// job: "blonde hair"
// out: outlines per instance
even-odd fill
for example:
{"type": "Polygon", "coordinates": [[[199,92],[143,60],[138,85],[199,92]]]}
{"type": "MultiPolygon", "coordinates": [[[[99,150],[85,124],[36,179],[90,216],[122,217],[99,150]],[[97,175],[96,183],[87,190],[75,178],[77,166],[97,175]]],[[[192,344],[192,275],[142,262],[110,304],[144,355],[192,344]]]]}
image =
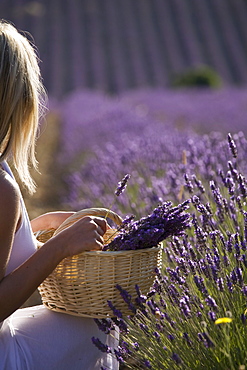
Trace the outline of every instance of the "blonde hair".
{"type": "Polygon", "coordinates": [[[44,106],[45,92],[41,79],[37,55],[35,49],[28,39],[24,36],[12,25],[6,21],[0,20],[0,162],[11,156],[13,160],[13,164],[21,181],[26,187],[31,194],[35,191],[35,184],[30,174],[29,165],[37,169],[37,162],[35,156],[35,148],[39,119],[44,106]]]}

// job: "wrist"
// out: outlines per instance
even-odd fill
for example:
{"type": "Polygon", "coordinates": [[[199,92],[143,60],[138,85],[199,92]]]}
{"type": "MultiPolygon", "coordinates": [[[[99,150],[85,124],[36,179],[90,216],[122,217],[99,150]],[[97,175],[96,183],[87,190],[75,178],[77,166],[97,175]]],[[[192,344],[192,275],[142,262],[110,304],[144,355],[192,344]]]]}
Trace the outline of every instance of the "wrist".
{"type": "Polygon", "coordinates": [[[47,241],[42,247],[43,248],[47,249],[49,254],[49,257],[53,262],[55,266],[60,263],[63,259],[67,257],[66,253],[66,249],[65,247],[66,243],[64,238],[58,234],[47,241]]]}

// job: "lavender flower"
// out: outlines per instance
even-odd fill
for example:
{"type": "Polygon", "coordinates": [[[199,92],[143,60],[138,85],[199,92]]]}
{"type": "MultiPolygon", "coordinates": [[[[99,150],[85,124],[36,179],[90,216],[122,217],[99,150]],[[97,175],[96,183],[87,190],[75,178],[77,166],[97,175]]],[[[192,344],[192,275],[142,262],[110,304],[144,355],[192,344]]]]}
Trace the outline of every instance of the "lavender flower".
{"type": "Polygon", "coordinates": [[[202,333],[205,340],[204,341],[204,345],[208,348],[216,347],[215,346],[215,345],[209,336],[206,332],[204,332],[202,333]]]}
{"type": "Polygon", "coordinates": [[[135,314],[136,312],[136,308],[132,302],[132,298],[130,294],[124,289],[119,285],[117,283],[116,288],[117,289],[118,289],[121,295],[121,296],[125,302],[128,306],[128,307],[130,310],[131,311],[135,314]]]}
{"type": "Polygon", "coordinates": [[[147,296],[141,294],[141,292],[138,285],[136,283],[135,288],[137,293],[137,297],[136,297],[135,301],[138,306],[142,307],[145,302],[146,304],[147,298],[147,296]]]}
{"type": "Polygon", "coordinates": [[[133,345],[134,350],[138,351],[140,348],[139,344],[137,343],[139,342],[135,342],[131,345],[133,345]]]}
{"type": "Polygon", "coordinates": [[[111,319],[115,325],[119,328],[120,332],[123,333],[127,334],[129,331],[128,325],[127,324],[123,319],[115,317],[112,317],[111,319]]]}
{"type": "Polygon", "coordinates": [[[236,158],[237,156],[237,150],[236,145],[233,139],[231,134],[229,132],[228,135],[228,143],[232,153],[233,157],[236,158]]]}
{"type": "Polygon", "coordinates": [[[149,369],[153,369],[152,368],[150,361],[147,359],[145,359],[143,364],[145,364],[143,365],[149,369]]]}
{"type": "Polygon", "coordinates": [[[246,285],[242,287],[242,291],[245,296],[247,297],[247,286],[246,285]]]}
{"type": "Polygon", "coordinates": [[[209,294],[209,296],[205,298],[206,303],[211,307],[217,309],[218,307],[214,298],[212,298],[209,294]]]}
{"type": "Polygon", "coordinates": [[[111,349],[108,345],[104,344],[100,341],[100,339],[93,337],[92,336],[92,341],[95,346],[102,352],[111,353],[111,349]]]}
{"type": "Polygon", "coordinates": [[[180,306],[181,310],[185,317],[189,317],[191,313],[191,310],[188,303],[188,299],[187,299],[184,297],[180,299],[180,306]]]}
{"type": "Polygon", "coordinates": [[[177,362],[175,363],[177,364],[181,364],[182,362],[182,361],[178,354],[177,353],[173,353],[172,356],[173,361],[177,362]]]}
{"type": "Polygon", "coordinates": [[[161,340],[160,335],[156,330],[153,334],[157,341],[160,342],[161,340]]]}
{"type": "MultiPolygon", "coordinates": [[[[228,161],[228,166],[230,170],[230,173],[235,181],[236,180],[238,179],[238,171],[237,171],[235,167],[234,169],[234,163],[233,165],[232,161],[228,161]]],[[[230,176],[229,174],[228,176],[230,176]]]]}
{"type": "Polygon", "coordinates": [[[245,198],[247,195],[246,181],[245,177],[241,174],[239,174],[238,178],[239,186],[242,196],[245,198]]]}
{"type": "Polygon", "coordinates": [[[123,354],[120,347],[118,348],[120,349],[114,349],[114,353],[117,359],[120,364],[123,363],[124,363],[123,354]]]}
{"type": "Polygon", "coordinates": [[[216,315],[214,311],[209,311],[208,314],[209,318],[211,321],[215,321],[216,319],[216,315]]]}
{"type": "Polygon", "coordinates": [[[243,324],[247,324],[246,323],[247,318],[245,314],[241,314],[241,316],[240,317],[243,324]]]}
{"type": "Polygon", "coordinates": [[[187,344],[190,346],[192,346],[192,342],[188,334],[189,333],[184,332],[183,334],[183,338],[185,339],[187,344]]]}
{"type": "Polygon", "coordinates": [[[121,318],[122,318],[122,312],[115,307],[112,303],[112,302],[108,300],[107,302],[109,307],[113,312],[116,317],[121,318]]]}
{"type": "Polygon", "coordinates": [[[208,294],[208,292],[206,288],[204,283],[204,279],[202,277],[195,275],[194,277],[194,281],[197,287],[203,294],[207,296],[208,294]]]}
{"type": "Polygon", "coordinates": [[[221,278],[217,278],[216,281],[217,286],[219,290],[219,291],[223,291],[224,289],[224,280],[221,278]]]}
{"type": "Polygon", "coordinates": [[[98,320],[100,319],[94,319],[95,322],[100,330],[107,334],[109,334],[111,330],[114,330],[114,325],[113,327],[112,323],[110,319],[104,319],[98,320]]]}
{"type": "Polygon", "coordinates": [[[185,174],[184,177],[186,184],[186,186],[188,190],[192,195],[193,193],[193,185],[191,181],[188,176],[188,174],[185,174]]]}
{"type": "Polygon", "coordinates": [[[196,185],[202,194],[205,193],[205,188],[202,183],[202,181],[198,180],[196,176],[194,175],[193,174],[193,179],[196,185]]]}
{"type": "Polygon", "coordinates": [[[137,221],[133,221],[126,225],[123,230],[120,230],[119,234],[109,244],[104,247],[104,250],[113,250],[142,249],[156,246],[163,240],[172,235],[180,235],[182,231],[183,231],[190,226],[190,218],[189,214],[184,212],[188,207],[189,201],[187,201],[177,207],[171,207],[171,202],[167,202],[160,206],[154,209],[152,214],[137,221]]]}
{"type": "Polygon", "coordinates": [[[118,187],[117,188],[115,191],[116,196],[119,196],[125,189],[127,185],[128,179],[129,181],[130,175],[128,174],[126,174],[122,180],[118,183],[118,187]]]}

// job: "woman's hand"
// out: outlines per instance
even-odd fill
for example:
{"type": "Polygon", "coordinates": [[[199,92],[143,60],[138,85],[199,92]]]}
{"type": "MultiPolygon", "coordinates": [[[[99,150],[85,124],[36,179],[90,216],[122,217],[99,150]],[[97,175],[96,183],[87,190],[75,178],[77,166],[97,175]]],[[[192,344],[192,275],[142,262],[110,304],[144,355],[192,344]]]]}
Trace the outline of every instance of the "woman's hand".
{"type": "Polygon", "coordinates": [[[49,212],[39,216],[31,221],[31,224],[33,232],[35,232],[41,230],[56,229],[69,217],[75,213],[75,212],[55,211],[53,212],[49,212]]]}
{"type": "Polygon", "coordinates": [[[103,246],[103,236],[109,226],[106,221],[102,218],[89,216],[85,216],[79,220],[50,239],[54,244],[58,245],[60,249],[60,253],[63,253],[63,258],[75,255],[80,253],[84,251],[97,250],[102,250],[103,246]]]}

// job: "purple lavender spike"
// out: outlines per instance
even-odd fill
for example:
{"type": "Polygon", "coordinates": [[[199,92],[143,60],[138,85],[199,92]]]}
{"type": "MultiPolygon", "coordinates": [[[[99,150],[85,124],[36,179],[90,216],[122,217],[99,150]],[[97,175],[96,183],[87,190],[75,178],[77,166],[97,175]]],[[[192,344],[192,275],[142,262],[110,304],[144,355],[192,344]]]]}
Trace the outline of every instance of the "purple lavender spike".
{"type": "Polygon", "coordinates": [[[119,196],[125,189],[127,185],[128,179],[129,181],[130,175],[128,174],[126,174],[123,179],[119,182],[118,186],[115,192],[116,196],[119,196]]]}
{"type": "Polygon", "coordinates": [[[236,145],[233,139],[231,134],[229,132],[228,134],[228,143],[233,156],[235,159],[237,156],[237,150],[236,145]]]}
{"type": "Polygon", "coordinates": [[[100,351],[108,353],[111,353],[111,348],[107,345],[103,344],[100,340],[100,339],[93,337],[92,336],[92,341],[93,343],[100,351]]]}

